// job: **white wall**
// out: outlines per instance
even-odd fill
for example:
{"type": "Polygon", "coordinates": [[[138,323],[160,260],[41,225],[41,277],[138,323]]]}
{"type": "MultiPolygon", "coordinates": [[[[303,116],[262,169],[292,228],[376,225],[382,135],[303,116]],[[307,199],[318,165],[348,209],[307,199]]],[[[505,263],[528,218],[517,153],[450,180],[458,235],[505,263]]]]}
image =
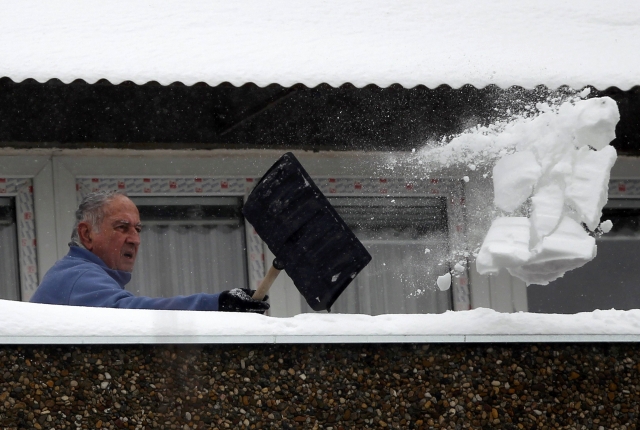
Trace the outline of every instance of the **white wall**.
{"type": "MultiPolygon", "coordinates": [[[[114,150],[21,150],[1,149],[0,154],[0,176],[24,176],[33,178],[36,221],[38,268],[40,277],[60,258],[67,253],[67,245],[73,224],[73,215],[77,206],[75,184],[75,177],[82,176],[242,176],[260,177],[284,151],[278,150],[232,150],[186,151],[153,150],[149,151],[114,150]]],[[[401,163],[390,166],[389,161],[393,154],[376,152],[325,152],[293,151],[312,176],[363,177],[393,176],[412,178],[417,172],[412,166],[401,163]]],[[[472,307],[487,307],[506,312],[526,310],[526,285],[505,273],[495,276],[481,276],[475,270],[475,264],[470,264],[470,275],[472,307]]],[[[493,200],[491,177],[483,178],[481,172],[463,172],[471,178],[465,186],[466,216],[469,246],[479,246],[491,220],[490,208],[493,200]]],[[[640,159],[632,157],[620,157],[612,172],[612,178],[640,177],[640,159]]],[[[460,170],[429,173],[431,177],[461,176],[460,170]]]]}

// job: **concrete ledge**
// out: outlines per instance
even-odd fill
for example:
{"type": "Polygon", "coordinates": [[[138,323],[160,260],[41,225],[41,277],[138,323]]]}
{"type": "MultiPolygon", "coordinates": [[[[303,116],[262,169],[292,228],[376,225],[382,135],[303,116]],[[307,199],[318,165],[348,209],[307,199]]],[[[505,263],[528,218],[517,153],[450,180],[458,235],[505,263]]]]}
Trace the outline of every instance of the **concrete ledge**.
{"type": "Polygon", "coordinates": [[[229,335],[211,336],[66,336],[0,336],[0,344],[9,345],[78,345],[89,344],[94,345],[161,344],[239,344],[353,344],[406,343],[415,344],[448,343],[572,343],[618,343],[623,342],[640,343],[640,334],[614,334],[610,335],[596,334],[592,335],[586,334],[573,335],[565,334],[552,335],[546,334],[524,334],[510,335],[506,334],[488,335],[460,335],[452,334],[450,335],[270,335],[241,335],[233,336],[229,335]]]}

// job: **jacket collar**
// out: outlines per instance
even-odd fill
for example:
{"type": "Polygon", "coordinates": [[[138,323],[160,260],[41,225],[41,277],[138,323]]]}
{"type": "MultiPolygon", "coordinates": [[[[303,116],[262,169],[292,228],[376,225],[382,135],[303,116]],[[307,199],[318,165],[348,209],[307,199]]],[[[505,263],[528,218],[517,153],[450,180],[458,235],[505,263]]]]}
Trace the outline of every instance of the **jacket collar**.
{"type": "Polygon", "coordinates": [[[126,284],[130,282],[132,274],[129,272],[111,269],[96,255],[87,249],[76,246],[71,246],[67,256],[73,258],[77,258],[97,264],[112,278],[124,289],[126,284]]]}

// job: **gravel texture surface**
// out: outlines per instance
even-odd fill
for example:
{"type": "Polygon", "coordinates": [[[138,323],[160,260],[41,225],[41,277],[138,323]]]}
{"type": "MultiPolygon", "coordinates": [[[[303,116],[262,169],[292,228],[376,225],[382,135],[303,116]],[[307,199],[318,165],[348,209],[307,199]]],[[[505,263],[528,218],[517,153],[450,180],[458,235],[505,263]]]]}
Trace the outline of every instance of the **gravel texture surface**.
{"type": "Polygon", "coordinates": [[[305,428],[341,429],[374,428],[600,429],[636,429],[640,405],[640,346],[633,344],[513,344],[486,345],[438,344],[427,345],[399,344],[342,345],[70,346],[0,346],[0,429],[100,429],[305,428]]]}

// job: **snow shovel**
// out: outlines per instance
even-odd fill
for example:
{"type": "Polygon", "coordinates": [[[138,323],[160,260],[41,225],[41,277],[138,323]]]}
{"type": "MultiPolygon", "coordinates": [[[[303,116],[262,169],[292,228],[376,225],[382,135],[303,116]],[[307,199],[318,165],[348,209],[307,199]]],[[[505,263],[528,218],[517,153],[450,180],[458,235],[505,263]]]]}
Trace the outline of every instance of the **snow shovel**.
{"type": "Polygon", "coordinates": [[[330,310],[331,306],[356,276],[371,261],[371,256],[318,188],[293,154],[289,152],[283,155],[265,174],[252,191],[243,208],[243,214],[276,257],[265,278],[252,298],[262,299],[281,270],[284,269],[312,309],[316,311],[330,310]]]}

